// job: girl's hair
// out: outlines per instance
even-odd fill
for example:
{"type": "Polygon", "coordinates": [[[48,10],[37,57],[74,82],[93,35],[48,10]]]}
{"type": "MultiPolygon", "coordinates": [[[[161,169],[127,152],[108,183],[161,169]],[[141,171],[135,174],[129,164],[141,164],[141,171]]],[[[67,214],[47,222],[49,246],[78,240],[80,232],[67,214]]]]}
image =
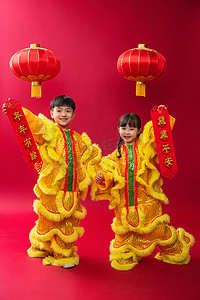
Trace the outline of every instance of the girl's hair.
{"type": "MultiPolygon", "coordinates": [[[[118,122],[118,128],[123,127],[124,127],[128,124],[131,127],[136,127],[139,131],[141,128],[141,121],[140,117],[136,114],[132,113],[128,113],[120,117],[119,121],[118,122]]],[[[123,140],[120,136],[119,138],[118,145],[119,159],[121,156],[121,145],[123,144],[123,140]]],[[[138,133],[137,138],[139,138],[140,133],[138,133]]]]}
{"type": "Polygon", "coordinates": [[[73,99],[69,97],[64,95],[62,95],[55,97],[51,102],[50,106],[50,110],[53,111],[54,107],[66,106],[71,107],[75,112],[76,107],[75,103],[73,99]]]}

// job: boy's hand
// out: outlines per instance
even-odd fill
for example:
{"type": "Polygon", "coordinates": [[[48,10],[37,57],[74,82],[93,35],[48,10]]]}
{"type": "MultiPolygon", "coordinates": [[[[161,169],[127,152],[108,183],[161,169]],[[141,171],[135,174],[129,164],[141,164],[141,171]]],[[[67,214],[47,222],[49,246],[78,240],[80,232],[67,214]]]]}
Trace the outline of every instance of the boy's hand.
{"type": "Polygon", "coordinates": [[[2,107],[2,110],[5,115],[7,115],[7,107],[5,102],[2,107]]]}
{"type": "Polygon", "coordinates": [[[99,173],[98,172],[95,178],[95,180],[98,184],[99,183],[105,179],[103,174],[99,173]]]}
{"type": "MultiPolygon", "coordinates": [[[[7,106],[5,102],[2,106],[2,110],[5,115],[7,115],[7,106]]],[[[13,104],[13,103],[11,99],[9,98],[8,97],[9,104],[12,108],[13,104]]]]}

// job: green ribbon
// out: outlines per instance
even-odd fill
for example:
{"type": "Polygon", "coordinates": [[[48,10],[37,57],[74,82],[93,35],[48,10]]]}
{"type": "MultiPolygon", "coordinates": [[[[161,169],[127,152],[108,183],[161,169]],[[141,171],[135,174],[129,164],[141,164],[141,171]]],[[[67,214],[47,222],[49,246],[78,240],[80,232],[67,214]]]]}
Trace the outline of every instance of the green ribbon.
{"type": "Polygon", "coordinates": [[[68,152],[68,179],[67,177],[68,182],[68,186],[67,191],[73,191],[73,171],[74,165],[73,154],[72,143],[70,133],[69,131],[64,131],[66,136],[68,152]]]}
{"type": "Polygon", "coordinates": [[[129,148],[128,149],[128,181],[128,186],[129,202],[129,206],[133,206],[135,205],[134,192],[134,162],[133,145],[131,144],[126,146],[129,148]]]}

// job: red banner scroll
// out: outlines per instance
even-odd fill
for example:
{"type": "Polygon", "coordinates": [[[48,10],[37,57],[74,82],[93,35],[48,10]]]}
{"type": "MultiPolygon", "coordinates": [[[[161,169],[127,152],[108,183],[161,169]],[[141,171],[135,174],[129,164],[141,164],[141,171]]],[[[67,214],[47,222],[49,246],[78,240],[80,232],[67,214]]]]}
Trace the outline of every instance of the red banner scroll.
{"type": "Polygon", "coordinates": [[[9,120],[13,128],[16,137],[20,146],[22,152],[29,167],[33,170],[40,171],[42,166],[42,160],[40,154],[38,150],[32,134],[21,106],[19,102],[13,99],[8,99],[6,103],[6,109],[9,120]]]}
{"type": "Polygon", "coordinates": [[[159,160],[161,174],[165,177],[169,179],[172,179],[176,174],[178,170],[177,165],[174,147],[173,142],[168,111],[166,107],[164,106],[156,106],[151,109],[151,117],[152,119],[155,138],[157,148],[157,152],[159,160]]]}

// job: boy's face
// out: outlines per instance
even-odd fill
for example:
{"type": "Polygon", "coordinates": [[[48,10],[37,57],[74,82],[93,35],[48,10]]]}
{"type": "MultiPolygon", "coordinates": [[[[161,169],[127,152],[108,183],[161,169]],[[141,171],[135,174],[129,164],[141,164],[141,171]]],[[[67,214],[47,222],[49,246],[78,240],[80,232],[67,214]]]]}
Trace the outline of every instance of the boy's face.
{"type": "Polygon", "coordinates": [[[65,106],[61,106],[59,107],[54,107],[53,111],[50,111],[50,114],[56,124],[63,129],[67,130],[70,124],[74,117],[75,113],[71,107],[65,106]]]}

